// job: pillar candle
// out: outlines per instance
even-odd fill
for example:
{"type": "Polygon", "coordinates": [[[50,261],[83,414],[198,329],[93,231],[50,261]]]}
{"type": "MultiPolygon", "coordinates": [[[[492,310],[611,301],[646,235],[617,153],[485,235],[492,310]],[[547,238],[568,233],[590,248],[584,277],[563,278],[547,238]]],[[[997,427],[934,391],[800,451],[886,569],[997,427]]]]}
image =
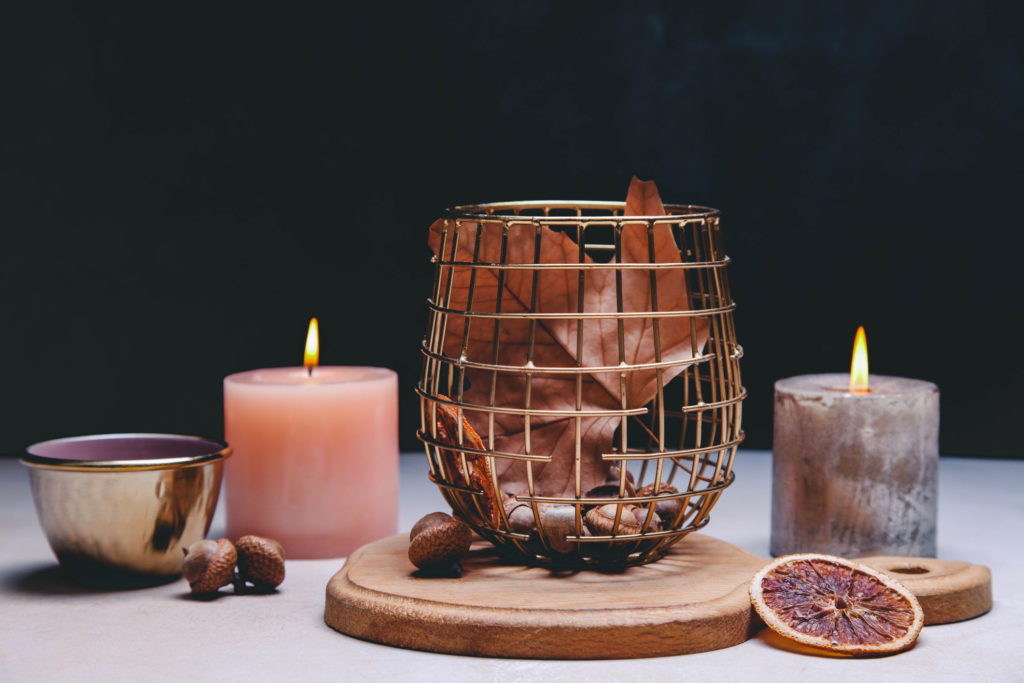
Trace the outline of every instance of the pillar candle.
{"type": "Polygon", "coordinates": [[[280,541],[288,558],[318,558],[347,556],[360,545],[397,531],[398,477],[397,374],[384,368],[319,366],[314,368],[277,368],[256,370],[230,375],[224,381],[225,439],[234,449],[233,466],[225,469],[225,497],[228,536],[233,539],[245,534],[256,534],[280,541]]]}
{"type": "Polygon", "coordinates": [[[774,556],[811,551],[850,557],[874,555],[936,556],[936,492],[938,457],[939,392],[935,384],[907,378],[870,375],[870,391],[851,393],[849,374],[821,374],[794,377],[776,381],[773,458],[773,494],[771,551],[774,556]]]}

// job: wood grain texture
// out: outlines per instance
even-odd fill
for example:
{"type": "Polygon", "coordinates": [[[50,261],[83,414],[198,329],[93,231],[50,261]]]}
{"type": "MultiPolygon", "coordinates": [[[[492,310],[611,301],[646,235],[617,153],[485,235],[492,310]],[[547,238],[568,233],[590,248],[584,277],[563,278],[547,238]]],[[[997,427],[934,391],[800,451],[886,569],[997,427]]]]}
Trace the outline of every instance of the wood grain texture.
{"type": "Polygon", "coordinates": [[[750,605],[747,583],[765,560],[720,540],[693,533],[657,562],[616,573],[584,572],[554,572],[541,568],[501,564],[486,543],[478,543],[464,563],[462,579],[420,579],[406,556],[408,537],[402,534],[377,541],[358,550],[327,585],[325,623],[343,633],[379,643],[444,653],[547,659],[597,659],[652,657],[702,652],[736,645],[751,637],[761,625],[750,605]]]}
{"type": "Polygon", "coordinates": [[[925,625],[943,624],[972,618],[988,612],[992,606],[991,571],[986,567],[965,562],[916,557],[877,556],[857,559],[861,563],[885,572],[901,583],[917,597],[921,604],[925,617],[925,625]]]}

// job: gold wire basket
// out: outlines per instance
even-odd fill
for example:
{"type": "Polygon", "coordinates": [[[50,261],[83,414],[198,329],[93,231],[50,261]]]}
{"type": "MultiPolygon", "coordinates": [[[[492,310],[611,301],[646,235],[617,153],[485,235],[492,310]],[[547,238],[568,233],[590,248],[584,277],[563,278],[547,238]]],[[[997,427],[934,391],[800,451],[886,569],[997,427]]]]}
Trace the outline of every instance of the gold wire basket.
{"type": "Polygon", "coordinates": [[[432,479],[456,514],[512,559],[561,567],[611,568],[655,561],[675,542],[708,523],[710,510],[733,479],[732,464],[741,440],[741,348],[737,342],[717,209],[669,204],[661,216],[624,216],[625,203],[548,201],[486,204],[451,208],[430,228],[435,268],[420,383],[421,427],[416,434],[424,442],[432,479]]]}

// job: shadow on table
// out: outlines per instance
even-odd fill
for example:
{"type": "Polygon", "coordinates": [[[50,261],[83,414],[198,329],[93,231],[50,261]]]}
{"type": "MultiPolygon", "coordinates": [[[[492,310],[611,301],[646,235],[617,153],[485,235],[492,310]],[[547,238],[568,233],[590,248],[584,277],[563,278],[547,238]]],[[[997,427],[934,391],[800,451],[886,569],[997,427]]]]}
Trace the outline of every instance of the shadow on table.
{"type": "MultiPolygon", "coordinates": [[[[754,638],[770,647],[788,652],[822,658],[850,659],[855,657],[849,654],[832,652],[814,647],[809,647],[788,639],[774,632],[768,628],[763,628],[754,638]]],[[[882,658],[892,656],[900,653],[889,652],[869,655],[861,655],[860,658],[882,658]]]]}
{"type": "Polygon", "coordinates": [[[70,580],[58,564],[41,564],[16,568],[6,573],[2,578],[3,590],[30,595],[52,595],[57,596],[80,595],[92,595],[112,592],[116,589],[81,585],[70,580]]]}

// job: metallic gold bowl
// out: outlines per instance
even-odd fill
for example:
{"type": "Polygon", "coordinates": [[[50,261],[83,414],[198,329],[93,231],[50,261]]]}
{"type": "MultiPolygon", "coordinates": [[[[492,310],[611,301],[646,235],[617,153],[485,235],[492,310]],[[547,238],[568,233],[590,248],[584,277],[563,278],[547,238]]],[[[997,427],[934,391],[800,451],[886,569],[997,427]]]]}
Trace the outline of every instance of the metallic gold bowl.
{"type": "Polygon", "coordinates": [[[224,459],[231,455],[231,448],[223,443],[198,437],[163,434],[108,434],[57,439],[31,445],[21,460],[30,467],[32,491],[40,523],[59,562],[72,579],[83,583],[113,587],[129,587],[165,583],[181,575],[182,548],[206,537],[219,496],[224,459]]]}

